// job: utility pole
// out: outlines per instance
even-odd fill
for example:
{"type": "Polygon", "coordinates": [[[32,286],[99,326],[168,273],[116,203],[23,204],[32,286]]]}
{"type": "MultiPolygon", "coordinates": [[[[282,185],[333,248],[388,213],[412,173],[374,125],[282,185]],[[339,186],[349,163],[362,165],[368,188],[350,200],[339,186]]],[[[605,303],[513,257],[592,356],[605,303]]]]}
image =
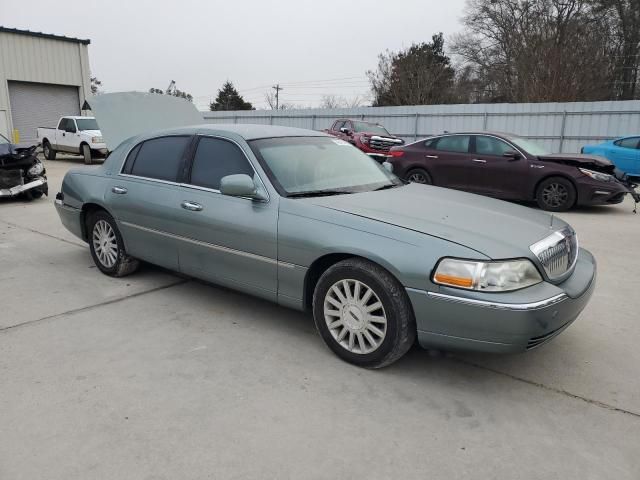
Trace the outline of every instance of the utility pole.
{"type": "Polygon", "coordinates": [[[276,84],[276,85],[272,87],[276,92],[275,94],[276,104],[276,110],[280,109],[279,108],[279,91],[283,89],[279,84],[276,84]]]}

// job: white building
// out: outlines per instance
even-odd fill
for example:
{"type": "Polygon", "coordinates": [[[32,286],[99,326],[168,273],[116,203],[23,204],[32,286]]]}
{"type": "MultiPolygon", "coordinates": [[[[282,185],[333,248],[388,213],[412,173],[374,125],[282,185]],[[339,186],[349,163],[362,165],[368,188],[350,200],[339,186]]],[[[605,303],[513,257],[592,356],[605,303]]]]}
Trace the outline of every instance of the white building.
{"type": "Polygon", "coordinates": [[[0,134],[10,139],[24,143],[34,142],[36,137],[36,128],[40,126],[54,126],[61,115],[78,115],[87,95],[90,95],[90,75],[88,55],[88,45],[91,41],[62,36],[0,27],[0,134]]]}

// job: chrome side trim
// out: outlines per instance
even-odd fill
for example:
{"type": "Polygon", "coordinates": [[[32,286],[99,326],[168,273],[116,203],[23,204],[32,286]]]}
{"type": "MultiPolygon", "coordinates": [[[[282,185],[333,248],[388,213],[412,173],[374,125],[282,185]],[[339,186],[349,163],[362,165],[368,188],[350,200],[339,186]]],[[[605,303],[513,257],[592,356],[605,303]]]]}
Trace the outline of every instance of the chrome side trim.
{"type": "MultiPolygon", "coordinates": [[[[525,303],[512,303],[494,302],[467,298],[428,291],[426,294],[430,297],[450,302],[459,303],[487,308],[518,311],[535,310],[545,308],[554,305],[563,301],[567,298],[566,294],[562,293],[546,299],[535,302],[525,303]]],[[[425,293],[424,291],[407,288],[408,290],[425,293]]]]}
{"type": "Polygon", "coordinates": [[[271,258],[218,245],[166,232],[137,225],[129,222],[121,221],[122,225],[137,229],[143,231],[186,242],[196,245],[231,254],[241,256],[268,263],[273,264],[287,268],[295,268],[297,265],[279,261],[271,258]]]}

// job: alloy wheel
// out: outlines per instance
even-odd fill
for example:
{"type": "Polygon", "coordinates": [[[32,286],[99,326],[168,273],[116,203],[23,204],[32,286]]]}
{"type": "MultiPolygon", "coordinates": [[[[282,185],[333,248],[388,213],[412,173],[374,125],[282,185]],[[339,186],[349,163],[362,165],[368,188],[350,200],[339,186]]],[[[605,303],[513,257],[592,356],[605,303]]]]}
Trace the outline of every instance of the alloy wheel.
{"type": "Polygon", "coordinates": [[[343,348],[350,352],[358,354],[368,354],[378,349],[385,338],[387,330],[387,317],[380,299],[372,289],[363,282],[352,279],[345,279],[337,282],[330,287],[326,294],[324,301],[324,319],[331,335],[343,348]]]}
{"type": "Polygon", "coordinates": [[[98,259],[103,266],[107,268],[112,268],[116,263],[118,256],[118,245],[115,232],[111,225],[106,221],[101,219],[96,222],[93,229],[92,240],[95,253],[98,259]]]}
{"type": "Polygon", "coordinates": [[[558,208],[566,203],[568,199],[569,193],[566,187],[559,183],[552,183],[547,185],[542,192],[543,201],[549,206],[554,208],[558,208]]]}
{"type": "Polygon", "coordinates": [[[415,172],[410,175],[409,174],[408,180],[409,182],[414,183],[424,184],[428,183],[426,178],[424,174],[417,172],[415,172]]]}

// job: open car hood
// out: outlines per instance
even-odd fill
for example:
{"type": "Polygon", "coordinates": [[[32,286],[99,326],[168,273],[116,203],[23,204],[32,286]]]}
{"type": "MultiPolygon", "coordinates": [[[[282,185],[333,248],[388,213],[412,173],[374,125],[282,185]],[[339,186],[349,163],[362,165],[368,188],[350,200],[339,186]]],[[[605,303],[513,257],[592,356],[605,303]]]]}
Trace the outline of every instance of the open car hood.
{"type": "Polygon", "coordinates": [[[202,124],[204,119],[201,114],[192,103],[184,99],[168,95],[138,92],[122,92],[96,95],[87,100],[99,126],[105,143],[111,152],[123,141],[133,136],[154,131],[193,125],[202,124]]]}

